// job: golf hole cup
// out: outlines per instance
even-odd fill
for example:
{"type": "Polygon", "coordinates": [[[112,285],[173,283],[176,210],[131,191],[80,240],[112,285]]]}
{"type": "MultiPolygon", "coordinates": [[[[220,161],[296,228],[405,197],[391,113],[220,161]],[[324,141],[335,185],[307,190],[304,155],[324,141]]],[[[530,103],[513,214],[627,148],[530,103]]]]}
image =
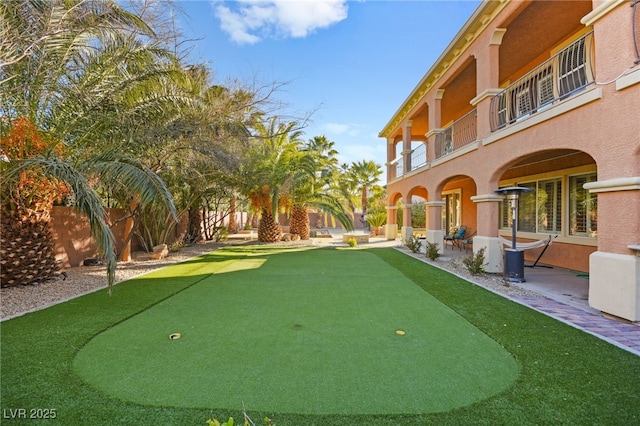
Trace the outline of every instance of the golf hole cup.
{"type": "Polygon", "coordinates": [[[181,338],[181,333],[173,333],[169,335],[169,339],[172,340],[176,340],[181,338]]]}

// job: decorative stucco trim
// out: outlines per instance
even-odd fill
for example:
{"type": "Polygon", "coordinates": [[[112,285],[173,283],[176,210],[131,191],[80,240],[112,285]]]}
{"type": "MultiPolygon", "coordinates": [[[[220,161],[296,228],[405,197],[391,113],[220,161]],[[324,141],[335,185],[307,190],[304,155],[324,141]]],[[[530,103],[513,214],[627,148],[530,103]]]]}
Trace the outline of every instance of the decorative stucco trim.
{"type": "Polygon", "coordinates": [[[503,200],[504,200],[504,196],[499,195],[489,193],[491,194],[483,194],[472,196],[470,198],[473,202],[477,203],[486,202],[499,202],[503,200]]]}
{"type": "Polygon", "coordinates": [[[471,105],[475,106],[485,99],[488,98],[492,97],[498,94],[504,90],[505,89],[491,88],[485,90],[470,101],[471,105]]]}
{"type": "Polygon", "coordinates": [[[494,31],[490,40],[490,45],[500,45],[502,44],[502,40],[507,30],[506,28],[496,28],[494,31]]]}
{"type": "Polygon", "coordinates": [[[427,207],[442,207],[446,205],[446,202],[444,201],[429,201],[425,203],[427,207]]]}
{"type": "Polygon", "coordinates": [[[576,96],[532,116],[517,123],[495,132],[483,140],[483,145],[487,145],[510,136],[524,130],[577,108],[602,98],[602,88],[597,88],[576,96]]]}
{"type": "Polygon", "coordinates": [[[640,83],[640,67],[638,69],[627,74],[620,78],[616,82],[616,90],[620,91],[626,88],[634,85],[640,83]]]}
{"type": "Polygon", "coordinates": [[[602,18],[610,12],[622,4],[627,3],[627,0],[610,0],[604,2],[598,6],[589,13],[582,18],[580,22],[586,26],[590,26],[602,18]]]}
{"type": "Polygon", "coordinates": [[[385,206],[386,210],[397,210],[398,207],[395,205],[391,205],[393,206],[385,206]]]}
{"type": "Polygon", "coordinates": [[[640,177],[627,177],[625,178],[619,178],[602,181],[593,182],[584,184],[583,187],[591,193],[612,192],[631,190],[640,190],[640,177]]]}
{"type": "Polygon", "coordinates": [[[430,129],[425,135],[425,136],[427,139],[436,134],[441,132],[444,129],[440,128],[432,128],[434,129],[430,129]]]}

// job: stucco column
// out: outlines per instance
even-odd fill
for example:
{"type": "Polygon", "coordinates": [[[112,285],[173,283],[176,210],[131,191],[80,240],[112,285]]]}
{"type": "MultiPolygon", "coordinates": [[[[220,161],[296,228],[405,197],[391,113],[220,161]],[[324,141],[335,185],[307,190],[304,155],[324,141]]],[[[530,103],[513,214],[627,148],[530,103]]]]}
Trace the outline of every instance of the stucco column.
{"type": "Polygon", "coordinates": [[[396,178],[396,166],[393,162],[396,157],[396,150],[395,146],[394,137],[387,137],[387,160],[386,164],[387,168],[387,181],[390,181],[396,178]]]}
{"type": "Polygon", "coordinates": [[[401,239],[403,244],[411,238],[413,234],[412,219],[412,204],[404,204],[403,209],[403,225],[401,229],[401,239]]]}
{"type": "Polygon", "coordinates": [[[490,42],[482,52],[476,54],[476,81],[477,93],[475,98],[470,101],[472,105],[476,107],[477,115],[477,138],[481,140],[491,134],[490,113],[491,98],[503,90],[499,88],[499,60],[500,46],[506,29],[502,28],[497,28],[492,35],[490,42]]]}
{"type": "Polygon", "coordinates": [[[640,177],[628,177],[588,183],[583,186],[591,193],[597,193],[598,209],[598,250],[589,256],[589,304],[593,307],[609,314],[635,322],[640,322],[640,177]]]}
{"type": "Polygon", "coordinates": [[[504,268],[503,265],[503,250],[502,245],[498,237],[499,225],[499,204],[503,197],[493,193],[472,196],[471,200],[477,204],[477,234],[473,239],[473,247],[474,253],[483,248],[485,249],[485,261],[487,262],[486,271],[490,273],[502,273],[504,268]]]}
{"type": "Polygon", "coordinates": [[[443,243],[444,233],[442,229],[442,208],[447,204],[443,201],[430,201],[426,203],[427,213],[427,221],[426,242],[438,244],[439,247],[438,252],[443,254],[444,247],[443,243]]]}
{"type": "Polygon", "coordinates": [[[429,124],[429,130],[425,135],[427,142],[427,159],[436,160],[435,143],[436,134],[441,131],[441,104],[444,93],[444,89],[438,89],[433,94],[431,98],[427,102],[428,106],[429,124]]]}
{"type": "Polygon", "coordinates": [[[398,234],[397,219],[397,205],[386,206],[387,216],[387,222],[385,226],[385,236],[387,240],[395,240],[398,234]]]}
{"type": "Polygon", "coordinates": [[[412,121],[408,120],[403,128],[403,148],[402,152],[403,158],[403,167],[404,165],[403,173],[405,174],[411,171],[411,156],[412,148],[411,150],[412,130],[412,121]]]}

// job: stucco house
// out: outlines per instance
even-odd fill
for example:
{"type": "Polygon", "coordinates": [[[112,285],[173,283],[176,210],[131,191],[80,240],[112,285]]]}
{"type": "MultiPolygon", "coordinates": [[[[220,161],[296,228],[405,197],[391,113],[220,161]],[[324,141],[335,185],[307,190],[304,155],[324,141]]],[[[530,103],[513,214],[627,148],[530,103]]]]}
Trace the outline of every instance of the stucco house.
{"type": "MultiPolygon", "coordinates": [[[[552,236],[555,241],[542,260],[548,264],[589,274],[589,303],[594,308],[629,321],[640,321],[640,2],[619,0],[525,1],[483,1],[380,132],[387,146],[388,239],[397,238],[397,209],[402,209],[401,238],[412,235],[411,202],[420,198],[426,201],[426,239],[443,245],[443,237],[454,227],[466,226],[474,251],[485,248],[488,272],[502,272],[504,246],[500,236],[511,238],[511,218],[509,204],[495,190],[516,185],[534,190],[519,197],[517,240],[532,243],[552,236]]],[[[528,259],[539,252],[526,250],[528,259]]]]}

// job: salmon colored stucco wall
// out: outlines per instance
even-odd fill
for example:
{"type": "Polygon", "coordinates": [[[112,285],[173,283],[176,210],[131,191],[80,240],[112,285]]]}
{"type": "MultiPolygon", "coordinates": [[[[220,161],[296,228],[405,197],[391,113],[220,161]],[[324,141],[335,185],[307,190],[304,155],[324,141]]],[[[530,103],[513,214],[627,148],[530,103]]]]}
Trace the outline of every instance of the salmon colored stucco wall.
{"type": "MultiPolygon", "coordinates": [[[[85,216],[76,212],[74,208],[68,207],[55,206],[52,210],[51,215],[51,220],[55,242],[55,249],[56,257],[60,262],[61,266],[65,268],[77,266],[81,266],[84,259],[100,257],[90,231],[89,223],[85,216]]],[[[116,241],[117,250],[121,251],[124,229],[124,220],[112,228],[116,241]]],[[[113,223],[119,218],[123,216],[123,211],[119,209],[108,209],[109,222],[113,223]]],[[[138,248],[134,237],[133,244],[133,249],[137,250],[138,248]]]]}

